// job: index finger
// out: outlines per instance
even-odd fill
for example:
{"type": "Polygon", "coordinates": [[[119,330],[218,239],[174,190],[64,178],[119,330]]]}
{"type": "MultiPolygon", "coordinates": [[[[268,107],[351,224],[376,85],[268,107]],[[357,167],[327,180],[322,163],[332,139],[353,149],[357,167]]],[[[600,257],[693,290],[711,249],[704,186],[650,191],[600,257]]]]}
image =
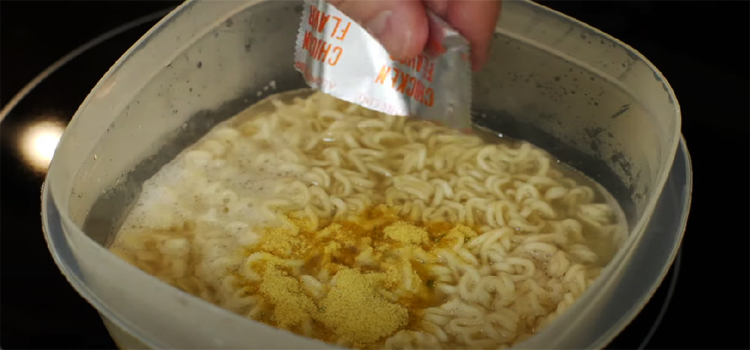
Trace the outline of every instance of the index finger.
{"type": "Polygon", "coordinates": [[[410,59],[422,52],[428,37],[428,22],[423,3],[418,0],[326,0],[331,4],[365,27],[365,29],[377,39],[393,57],[403,60],[410,59]]]}
{"type": "Polygon", "coordinates": [[[499,15],[500,11],[500,0],[459,0],[448,2],[446,12],[444,16],[448,23],[463,35],[471,44],[472,68],[477,71],[485,64],[489,55],[490,45],[499,15]]]}

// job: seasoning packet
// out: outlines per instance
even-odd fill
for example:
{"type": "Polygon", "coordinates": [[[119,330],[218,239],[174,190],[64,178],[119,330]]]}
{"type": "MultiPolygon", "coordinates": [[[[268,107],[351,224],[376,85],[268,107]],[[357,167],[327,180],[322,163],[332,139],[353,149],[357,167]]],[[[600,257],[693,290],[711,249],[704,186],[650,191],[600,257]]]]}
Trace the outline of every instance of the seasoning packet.
{"type": "Polygon", "coordinates": [[[361,26],[332,5],[322,0],[305,0],[300,28],[296,40],[295,69],[302,73],[308,85],[340,99],[391,115],[414,116],[456,129],[468,131],[471,127],[471,68],[468,41],[438,16],[428,11],[430,25],[429,38],[424,52],[417,57],[408,61],[395,61],[374,37],[361,26]]]}

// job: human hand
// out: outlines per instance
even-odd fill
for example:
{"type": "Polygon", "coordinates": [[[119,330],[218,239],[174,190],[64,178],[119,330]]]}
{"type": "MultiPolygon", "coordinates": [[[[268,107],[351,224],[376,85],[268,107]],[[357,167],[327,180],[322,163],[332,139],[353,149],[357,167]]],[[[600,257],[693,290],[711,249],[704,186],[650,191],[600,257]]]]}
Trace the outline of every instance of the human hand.
{"type": "Polygon", "coordinates": [[[474,70],[480,69],[488,58],[490,42],[500,12],[500,0],[327,0],[332,4],[356,21],[362,24],[386,49],[395,59],[404,60],[414,58],[423,51],[428,40],[429,26],[425,9],[429,9],[445,20],[471,43],[472,66],[474,70]]]}

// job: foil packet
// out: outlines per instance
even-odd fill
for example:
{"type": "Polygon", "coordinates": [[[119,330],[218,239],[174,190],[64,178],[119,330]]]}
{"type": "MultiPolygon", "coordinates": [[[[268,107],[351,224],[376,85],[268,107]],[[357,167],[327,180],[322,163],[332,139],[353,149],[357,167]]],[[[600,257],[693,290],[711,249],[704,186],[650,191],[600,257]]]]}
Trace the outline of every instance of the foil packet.
{"type": "Polygon", "coordinates": [[[340,99],[391,115],[413,116],[464,131],[471,129],[471,67],[468,41],[438,16],[428,11],[430,26],[428,42],[425,51],[416,58],[406,61],[395,61],[377,40],[359,24],[332,5],[322,0],[305,0],[301,24],[296,40],[295,59],[295,69],[302,73],[308,85],[340,99]]]}

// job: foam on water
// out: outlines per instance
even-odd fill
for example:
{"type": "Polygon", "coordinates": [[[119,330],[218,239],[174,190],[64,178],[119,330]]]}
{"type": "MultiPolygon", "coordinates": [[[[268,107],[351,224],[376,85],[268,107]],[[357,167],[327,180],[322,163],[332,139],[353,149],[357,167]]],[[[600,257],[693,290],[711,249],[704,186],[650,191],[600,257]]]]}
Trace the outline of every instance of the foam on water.
{"type": "Polygon", "coordinates": [[[283,188],[284,184],[301,177],[308,168],[299,164],[298,156],[278,142],[260,142],[243,138],[240,132],[225,123],[216,127],[197,143],[184,151],[143,184],[142,191],[136,205],[128,215],[112,245],[114,249],[127,250],[140,235],[164,231],[181,231],[185,222],[192,222],[200,229],[190,230],[196,233],[193,238],[201,251],[201,262],[197,268],[200,274],[211,279],[221,276],[227,267],[239,264],[231,256],[237,247],[252,244],[257,238],[257,233],[252,229],[272,224],[275,218],[262,209],[264,200],[283,188]],[[257,152],[260,148],[267,152],[257,152]],[[270,153],[273,157],[264,156],[270,153]]]}

